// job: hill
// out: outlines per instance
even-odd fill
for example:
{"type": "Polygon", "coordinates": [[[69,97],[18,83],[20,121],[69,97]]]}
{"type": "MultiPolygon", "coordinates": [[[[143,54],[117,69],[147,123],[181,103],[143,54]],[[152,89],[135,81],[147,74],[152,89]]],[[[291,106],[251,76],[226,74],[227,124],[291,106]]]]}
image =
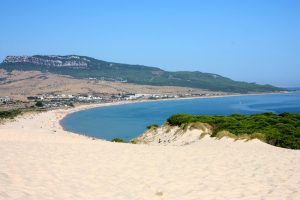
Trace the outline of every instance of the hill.
{"type": "Polygon", "coordinates": [[[73,55],[65,56],[47,56],[36,55],[32,56],[7,56],[0,65],[0,67],[8,71],[18,70],[25,71],[38,70],[38,71],[55,73],[57,74],[68,75],[78,79],[93,79],[124,82],[147,85],[166,86],[175,86],[199,88],[215,91],[243,93],[264,92],[273,92],[285,90],[285,89],[272,86],[273,85],[260,85],[255,83],[251,83],[236,81],[230,79],[216,74],[204,73],[197,71],[192,72],[188,71],[169,72],[156,67],[151,67],[140,65],[135,65],[116,63],[99,60],[90,57],[73,55]]]}
{"type": "Polygon", "coordinates": [[[14,99],[23,101],[27,99],[28,96],[37,96],[45,94],[62,94],[85,95],[89,95],[100,96],[108,99],[113,95],[122,93],[148,94],[157,94],[174,96],[179,94],[202,95],[212,96],[227,95],[229,94],[225,92],[209,91],[196,88],[169,86],[153,86],[137,84],[117,82],[99,80],[77,79],[68,76],[50,73],[48,72],[44,73],[39,71],[17,71],[7,72],[6,70],[0,69],[0,96],[8,96],[14,99]]]}

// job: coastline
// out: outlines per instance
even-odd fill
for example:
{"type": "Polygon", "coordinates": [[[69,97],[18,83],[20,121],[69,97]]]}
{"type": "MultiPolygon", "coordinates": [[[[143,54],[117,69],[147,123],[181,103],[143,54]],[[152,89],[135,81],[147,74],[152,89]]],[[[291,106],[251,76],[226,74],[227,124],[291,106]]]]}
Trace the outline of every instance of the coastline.
{"type": "MultiPolygon", "coordinates": [[[[73,134],[89,138],[93,138],[83,133],[78,133],[72,132],[65,130],[61,123],[62,120],[70,114],[81,111],[101,107],[112,106],[128,104],[139,103],[155,102],[166,101],[175,101],[195,99],[223,98],[241,96],[255,96],[259,95],[278,94],[293,93],[294,91],[291,92],[269,93],[265,93],[243,94],[232,94],[228,95],[210,96],[193,97],[175,98],[166,99],[150,100],[147,99],[143,100],[120,101],[115,102],[103,103],[84,104],[78,105],[72,108],[62,108],[50,110],[40,113],[35,112],[25,113],[20,116],[17,116],[15,120],[5,122],[4,124],[0,124],[0,130],[7,125],[13,124],[21,119],[21,121],[28,119],[29,115],[29,119],[36,118],[42,113],[49,116],[51,123],[39,122],[45,124],[48,129],[53,129],[52,132],[59,130],[66,134],[73,134]],[[51,128],[55,126],[55,129],[51,128]]],[[[102,140],[104,139],[94,138],[93,139],[102,140]]]]}
{"type": "MultiPolygon", "coordinates": [[[[166,101],[178,101],[182,100],[201,99],[206,99],[234,97],[243,96],[254,96],[261,95],[280,94],[293,93],[298,91],[292,91],[288,92],[284,91],[285,92],[267,93],[262,93],[242,94],[233,94],[214,96],[210,96],[190,97],[175,98],[163,99],[151,100],[145,99],[141,100],[121,101],[105,103],[85,104],[79,105],[73,108],[67,108],[66,111],[69,111],[64,114],[59,121],[59,125],[62,129],[66,131],[61,124],[61,121],[70,114],[72,113],[79,112],[85,110],[101,107],[130,104],[137,103],[157,102],[166,101]]],[[[84,133],[73,133],[75,134],[84,135],[84,133]]]]}
{"type": "Polygon", "coordinates": [[[61,123],[62,120],[70,114],[81,111],[101,107],[112,106],[128,104],[139,103],[155,102],[164,101],[174,101],[196,99],[221,98],[241,96],[254,96],[259,95],[278,94],[293,93],[294,91],[290,92],[270,93],[241,94],[237,94],[227,95],[198,97],[178,98],[167,99],[151,100],[143,100],[123,101],[111,102],[107,103],[85,104],[78,105],[73,108],[62,108],[50,110],[40,113],[33,112],[27,113],[21,114],[23,115],[17,116],[15,120],[8,121],[3,124],[0,124],[0,133],[2,129],[6,129],[6,127],[10,127],[10,128],[15,126],[22,129],[26,126],[27,120],[31,120],[36,119],[37,122],[35,127],[29,127],[35,129],[42,128],[48,132],[54,133],[58,131],[62,134],[69,134],[77,136],[84,137],[88,139],[98,140],[110,142],[106,140],[98,138],[94,138],[87,135],[83,133],[78,133],[72,132],[65,130],[61,123]],[[38,124],[42,124],[45,126],[38,127],[38,124]],[[40,116],[44,116],[41,118],[40,116]]]}
{"type": "Polygon", "coordinates": [[[105,104],[82,105],[72,109],[61,109],[38,113],[27,113],[6,124],[0,125],[0,156],[2,160],[0,164],[0,199],[42,199],[46,196],[51,199],[62,199],[66,200],[81,199],[93,200],[98,199],[126,200],[155,199],[159,200],[188,199],[279,199],[300,199],[300,191],[298,187],[300,178],[300,151],[278,148],[255,140],[247,142],[243,141],[236,141],[226,138],[219,140],[208,137],[205,137],[197,142],[186,146],[150,146],[152,145],[115,143],[99,139],[95,139],[63,130],[59,121],[69,113],[96,107],[123,104],[118,102],[105,104]]]}

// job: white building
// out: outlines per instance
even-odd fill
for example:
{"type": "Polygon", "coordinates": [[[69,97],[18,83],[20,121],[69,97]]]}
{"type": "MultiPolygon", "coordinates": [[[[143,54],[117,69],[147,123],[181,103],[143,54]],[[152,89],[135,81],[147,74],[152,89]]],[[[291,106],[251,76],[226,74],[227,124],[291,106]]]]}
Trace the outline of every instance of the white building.
{"type": "Polygon", "coordinates": [[[11,98],[7,96],[3,97],[0,97],[0,102],[2,103],[11,101],[11,98]]]}

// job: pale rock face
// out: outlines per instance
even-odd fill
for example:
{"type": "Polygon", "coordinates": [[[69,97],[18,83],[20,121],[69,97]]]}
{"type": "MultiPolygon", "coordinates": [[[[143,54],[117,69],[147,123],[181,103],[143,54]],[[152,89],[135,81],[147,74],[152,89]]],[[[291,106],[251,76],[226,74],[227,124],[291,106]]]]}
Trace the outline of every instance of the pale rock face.
{"type": "Polygon", "coordinates": [[[38,65],[46,66],[63,67],[74,67],[84,69],[88,67],[87,61],[88,62],[90,62],[86,59],[80,59],[80,57],[76,56],[69,56],[65,57],[55,56],[48,56],[48,58],[43,58],[31,56],[7,56],[3,62],[6,63],[30,63],[38,65]]]}

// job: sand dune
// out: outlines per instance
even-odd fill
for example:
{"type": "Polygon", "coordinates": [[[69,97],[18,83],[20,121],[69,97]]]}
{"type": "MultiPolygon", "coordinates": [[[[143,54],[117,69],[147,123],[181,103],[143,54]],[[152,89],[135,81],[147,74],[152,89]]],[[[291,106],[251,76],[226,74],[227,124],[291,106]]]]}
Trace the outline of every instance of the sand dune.
{"type": "Polygon", "coordinates": [[[79,199],[116,200],[120,199],[139,200],[168,199],[173,200],[196,199],[300,199],[300,151],[284,149],[271,146],[256,140],[248,142],[240,141],[235,142],[230,139],[215,140],[209,137],[205,137],[197,142],[183,146],[158,146],[112,143],[107,141],[97,140],[63,131],[58,122],[63,117],[71,110],[58,110],[37,114],[26,114],[15,121],[0,126],[0,199],[79,199]]]}

